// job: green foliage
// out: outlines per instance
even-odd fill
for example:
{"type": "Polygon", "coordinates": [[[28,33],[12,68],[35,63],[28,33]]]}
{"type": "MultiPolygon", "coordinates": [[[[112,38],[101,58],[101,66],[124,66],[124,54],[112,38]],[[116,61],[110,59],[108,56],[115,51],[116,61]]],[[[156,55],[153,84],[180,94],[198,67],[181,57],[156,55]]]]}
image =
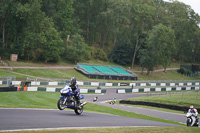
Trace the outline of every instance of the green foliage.
{"type": "Polygon", "coordinates": [[[1,23],[0,30],[0,56],[4,56],[4,58],[9,58],[9,54],[15,53],[19,55],[19,59],[30,60],[36,60],[45,62],[54,61],[58,61],[60,57],[65,57],[67,50],[74,58],[68,56],[66,59],[74,62],[93,59],[104,60],[108,60],[106,55],[112,55],[111,59],[120,64],[125,64],[134,66],[135,63],[139,63],[144,67],[148,67],[149,62],[151,64],[148,69],[151,70],[153,65],[162,64],[164,68],[170,64],[170,58],[173,58],[181,62],[192,62],[196,63],[200,62],[200,29],[199,27],[200,19],[199,15],[192,10],[190,6],[184,4],[178,1],[166,2],[162,0],[85,0],[20,0],[2,0],[0,3],[0,19],[1,23]],[[73,46],[76,40],[71,40],[72,36],[79,34],[85,40],[83,50],[76,51],[68,45],[67,37],[70,35],[70,40],[73,46]],[[148,40],[149,45],[158,45],[156,53],[145,53],[145,48],[147,51],[151,48],[146,47],[147,41],[148,40]],[[155,56],[161,57],[153,61],[147,60],[155,56]],[[98,48],[92,48],[93,44],[98,44],[98,48]],[[125,43],[120,42],[128,42],[129,46],[125,43]],[[76,55],[81,54],[83,55],[81,57],[76,55]],[[116,51],[120,48],[120,53],[116,51]],[[73,52],[69,51],[70,48],[73,52]]]}
{"type": "Polygon", "coordinates": [[[103,49],[96,47],[92,47],[92,49],[91,54],[93,59],[99,59],[97,60],[107,61],[108,59],[107,55],[106,54],[103,49]]]}
{"type": "Polygon", "coordinates": [[[65,47],[64,46],[63,41],[60,36],[60,35],[57,31],[53,26],[53,23],[48,22],[51,20],[48,18],[47,17],[44,23],[46,26],[44,30],[44,34],[46,39],[46,41],[43,45],[42,50],[43,48],[41,55],[42,60],[45,60],[45,62],[50,61],[58,61],[60,57],[60,56],[64,51],[65,47]]]}
{"type": "Polygon", "coordinates": [[[65,40],[67,39],[67,35],[71,35],[72,34],[74,29],[73,24],[74,21],[73,20],[74,8],[72,6],[74,2],[74,0],[58,0],[60,1],[54,0],[43,0],[42,9],[48,17],[52,18],[55,25],[56,30],[60,32],[61,33],[60,36],[63,40],[65,40]]]}
{"type": "Polygon", "coordinates": [[[184,74],[186,70],[182,67],[178,70],[176,71],[179,73],[184,74]]]}
{"type": "Polygon", "coordinates": [[[17,38],[16,35],[17,37],[18,30],[20,30],[20,28],[19,24],[21,21],[16,17],[17,3],[15,0],[4,0],[0,1],[0,24],[1,22],[0,31],[0,50],[0,56],[2,56],[6,58],[4,59],[8,58],[10,53],[12,53],[12,47],[15,42],[17,38]]]}
{"type": "Polygon", "coordinates": [[[130,57],[132,57],[132,53],[133,49],[130,43],[122,42],[123,43],[117,42],[116,46],[115,46],[110,55],[110,57],[113,61],[114,62],[118,64],[124,65],[128,65],[126,64],[130,65],[132,60],[131,59],[130,57]]]}
{"type": "Polygon", "coordinates": [[[77,34],[76,34],[72,36],[67,47],[66,58],[76,63],[84,60],[84,58],[87,54],[87,50],[88,46],[85,43],[84,39],[81,35],[77,34]]]}
{"type": "Polygon", "coordinates": [[[140,60],[140,64],[144,70],[144,68],[146,68],[148,72],[147,73],[148,75],[150,71],[153,71],[153,67],[155,66],[155,58],[151,50],[149,49],[141,49],[140,52],[139,56],[140,60]]]}
{"type": "Polygon", "coordinates": [[[178,70],[177,71],[177,72],[183,75],[188,76],[196,76],[196,74],[190,70],[186,69],[182,67],[178,70]]]}
{"type": "Polygon", "coordinates": [[[147,43],[147,50],[149,51],[141,51],[141,64],[144,65],[145,63],[145,67],[148,67],[146,63],[149,62],[151,68],[157,65],[163,65],[164,68],[166,69],[166,68],[170,63],[172,58],[171,57],[175,48],[174,42],[175,38],[174,31],[171,29],[161,24],[158,25],[153,27],[153,29],[150,34],[147,43]],[[150,61],[151,60],[153,61],[150,61]]]}
{"type": "Polygon", "coordinates": [[[188,62],[193,62],[198,57],[195,49],[199,46],[199,38],[196,36],[199,31],[199,26],[196,25],[198,25],[200,21],[199,19],[199,15],[194,12],[191,8],[190,6],[183,4],[185,3],[180,3],[176,1],[171,4],[168,5],[169,12],[171,19],[172,20],[170,25],[171,25],[175,32],[176,40],[175,42],[177,47],[178,47],[176,56],[175,56],[178,60],[188,62]]]}
{"type": "Polygon", "coordinates": [[[29,3],[23,4],[18,4],[18,9],[17,14],[20,18],[26,22],[26,26],[23,30],[22,36],[23,35],[25,36],[22,42],[22,49],[21,56],[25,58],[37,60],[40,59],[46,62],[51,61],[58,61],[60,55],[64,50],[63,41],[60,36],[56,29],[55,30],[54,25],[51,19],[45,16],[44,12],[41,11],[41,1],[37,0],[27,4],[29,3]]]}

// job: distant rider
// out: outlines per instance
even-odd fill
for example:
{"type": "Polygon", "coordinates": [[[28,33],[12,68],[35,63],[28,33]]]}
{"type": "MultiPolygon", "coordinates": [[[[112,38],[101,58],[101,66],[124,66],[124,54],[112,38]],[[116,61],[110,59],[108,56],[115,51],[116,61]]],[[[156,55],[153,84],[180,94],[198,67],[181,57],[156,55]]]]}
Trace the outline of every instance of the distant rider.
{"type": "Polygon", "coordinates": [[[73,77],[72,76],[71,81],[69,85],[74,93],[76,94],[75,97],[79,103],[80,101],[80,90],[76,81],[76,79],[77,78],[73,77]]]}
{"type": "Polygon", "coordinates": [[[193,114],[198,121],[198,113],[197,109],[195,109],[193,105],[191,105],[189,110],[187,111],[193,114]]]}

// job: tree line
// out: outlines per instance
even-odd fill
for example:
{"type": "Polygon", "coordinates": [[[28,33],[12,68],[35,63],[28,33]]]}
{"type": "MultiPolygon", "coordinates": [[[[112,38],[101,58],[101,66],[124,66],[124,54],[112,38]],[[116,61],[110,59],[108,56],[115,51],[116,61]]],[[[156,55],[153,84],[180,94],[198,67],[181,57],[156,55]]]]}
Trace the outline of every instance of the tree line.
{"type": "Polygon", "coordinates": [[[175,0],[168,2],[161,0],[0,0],[0,18],[1,24],[0,31],[0,57],[8,58],[10,54],[18,54],[19,58],[23,60],[37,60],[46,62],[57,61],[61,58],[67,60],[74,62],[78,62],[86,60],[109,60],[122,65],[128,65],[133,68],[135,64],[139,64],[141,67],[151,71],[154,66],[161,65],[166,68],[173,59],[180,62],[200,63],[200,19],[199,15],[192,10],[191,7],[175,0]]]}

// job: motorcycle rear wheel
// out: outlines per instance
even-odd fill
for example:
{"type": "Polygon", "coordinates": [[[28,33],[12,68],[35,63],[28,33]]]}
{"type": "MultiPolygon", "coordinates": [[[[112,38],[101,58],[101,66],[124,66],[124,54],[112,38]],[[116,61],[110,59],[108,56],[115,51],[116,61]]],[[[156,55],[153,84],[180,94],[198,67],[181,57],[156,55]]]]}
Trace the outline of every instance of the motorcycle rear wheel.
{"type": "Polygon", "coordinates": [[[57,103],[57,106],[59,110],[64,110],[65,109],[65,105],[63,104],[64,100],[65,99],[60,98],[57,103]]]}
{"type": "Polygon", "coordinates": [[[196,123],[192,126],[196,127],[200,126],[196,123]]]}

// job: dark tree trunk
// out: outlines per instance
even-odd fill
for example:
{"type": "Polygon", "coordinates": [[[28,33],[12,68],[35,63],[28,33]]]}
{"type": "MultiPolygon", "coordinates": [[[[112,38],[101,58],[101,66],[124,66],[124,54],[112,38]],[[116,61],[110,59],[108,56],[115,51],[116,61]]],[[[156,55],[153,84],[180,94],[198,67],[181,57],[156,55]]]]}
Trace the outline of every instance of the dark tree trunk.
{"type": "Polygon", "coordinates": [[[131,68],[133,69],[135,61],[135,58],[138,46],[139,40],[139,35],[140,37],[139,33],[136,39],[136,44],[133,57],[132,61],[132,65],[131,68]]]}

